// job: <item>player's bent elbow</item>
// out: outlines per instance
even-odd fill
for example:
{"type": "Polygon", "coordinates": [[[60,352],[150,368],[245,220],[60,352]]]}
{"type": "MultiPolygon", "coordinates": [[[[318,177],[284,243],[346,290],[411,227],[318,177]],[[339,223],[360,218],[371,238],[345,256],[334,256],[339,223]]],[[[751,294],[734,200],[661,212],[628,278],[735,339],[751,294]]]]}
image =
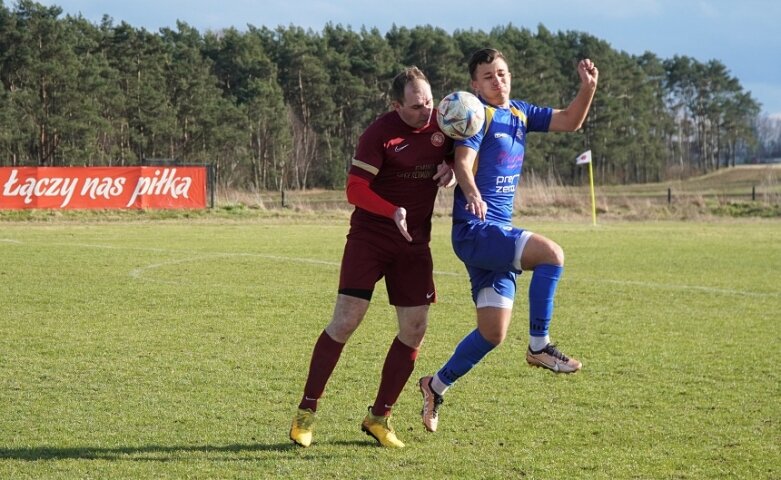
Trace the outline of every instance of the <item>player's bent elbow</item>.
{"type": "Polygon", "coordinates": [[[549,130],[555,132],[562,132],[566,133],[575,132],[581,129],[585,119],[572,118],[566,115],[560,115],[562,116],[555,117],[551,123],[549,130]]]}
{"type": "Polygon", "coordinates": [[[566,128],[567,133],[568,132],[576,132],[581,129],[585,120],[585,118],[572,118],[567,122],[568,124],[566,128]]]}

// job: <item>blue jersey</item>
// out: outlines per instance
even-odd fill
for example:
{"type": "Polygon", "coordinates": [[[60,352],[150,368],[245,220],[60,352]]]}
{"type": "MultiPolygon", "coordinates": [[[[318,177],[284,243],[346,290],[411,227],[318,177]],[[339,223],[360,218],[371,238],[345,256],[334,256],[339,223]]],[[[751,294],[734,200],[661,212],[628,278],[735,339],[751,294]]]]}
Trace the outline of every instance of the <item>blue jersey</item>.
{"type": "MultiPolygon", "coordinates": [[[[478,152],[473,169],[474,178],[483,200],[488,206],[486,218],[488,222],[505,225],[511,224],[515,192],[520,180],[522,166],[524,158],[526,134],[533,131],[547,132],[551,121],[553,108],[541,107],[517,100],[511,100],[509,108],[502,108],[486,105],[486,121],[488,128],[484,128],[471,138],[455,142],[455,146],[466,146],[478,152]]],[[[461,189],[457,187],[454,195],[453,222],[467,222],[478,218],[465,209],[466,199],[461,189]]]]}

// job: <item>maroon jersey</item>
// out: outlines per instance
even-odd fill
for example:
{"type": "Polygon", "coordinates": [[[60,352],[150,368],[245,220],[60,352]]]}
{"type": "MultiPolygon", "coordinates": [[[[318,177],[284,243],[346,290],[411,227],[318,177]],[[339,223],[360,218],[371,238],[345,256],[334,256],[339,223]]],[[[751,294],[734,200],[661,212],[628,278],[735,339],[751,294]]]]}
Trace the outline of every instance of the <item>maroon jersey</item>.
{"type": "MultiPolygon", "coordinates": [[[[417,130],[406,124],[394,110],[382,115],[369,126],[360,138],[349,173],[368,180],[373,191],[388,202],[406,209],[408,230],[413,239],[413,243],[429,243],[430,237],[432,212],[438,189],[437,182],[433,180],[437,167],[453,150],[452,140],[442,133],[434,119],[424,128],[417,130]]],[[[387,235],[397,236],[403,240],[393,220],[356,207],[351,218],[351,228],[364,228],[387,235]]]]}

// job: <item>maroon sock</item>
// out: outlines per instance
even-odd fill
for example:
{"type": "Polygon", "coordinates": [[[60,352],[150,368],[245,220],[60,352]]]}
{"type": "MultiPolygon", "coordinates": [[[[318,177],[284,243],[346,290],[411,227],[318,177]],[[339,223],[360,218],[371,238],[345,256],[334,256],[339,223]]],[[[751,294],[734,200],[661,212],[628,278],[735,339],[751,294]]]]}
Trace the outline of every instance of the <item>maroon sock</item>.
{"type": "Polygon", "coordinates": [[[345,344],[333,340],[324,330],[321,334],[316,343],[312,355],[307,380],[304,389],[304,394],[299,405],[299,409],[310,409],[314,412],[317,408],[317,401],[322,395],[326,385],[340,357],[343,348],[345,344]]]}
{"type": "Polygon", "coordinates": [[[418,350],[410,347],[403,343],[396,337],[393,342],[386,357],[382,372],[381,380],[378,393],[374,404],[372,408],[372,414],[379,416],[385,416],[389,415],[392,407],[396,402],[414,369],[414,364],[418,354],[418,350]]]}

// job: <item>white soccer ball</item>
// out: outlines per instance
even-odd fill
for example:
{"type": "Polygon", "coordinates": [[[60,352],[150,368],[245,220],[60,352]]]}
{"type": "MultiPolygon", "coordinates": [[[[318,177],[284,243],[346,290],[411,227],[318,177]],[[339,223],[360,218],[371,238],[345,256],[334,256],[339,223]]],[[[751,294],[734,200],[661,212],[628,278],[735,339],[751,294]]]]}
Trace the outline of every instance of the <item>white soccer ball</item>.
{"type": "Polygon", "coordinates": [[[437,121],[440,128],[446,135],[456,140],[461,140],[473,136],[483,128],[485,117],[484,104],[474,95],[465,91],[458,91],[449,94],[442,99],[439,104],[437,110],[437,121]]]}

